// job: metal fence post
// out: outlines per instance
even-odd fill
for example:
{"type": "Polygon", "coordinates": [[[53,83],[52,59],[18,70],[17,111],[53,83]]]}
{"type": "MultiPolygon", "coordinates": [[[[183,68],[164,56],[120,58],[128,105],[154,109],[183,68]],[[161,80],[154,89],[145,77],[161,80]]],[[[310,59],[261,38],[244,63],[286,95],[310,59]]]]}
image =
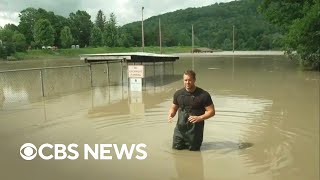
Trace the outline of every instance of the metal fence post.
{"type": "Polygon", "coordinates": [[[92,73],[92,69],[91,64],[90,62],[89,67],[90,79],[91,89],[93,86],[93,82],[92,73]]]}
{"type": "Polygon", "coordinates": [[[41,85],[42,96],[44,97],[45,96],[44,87],[44,82],[43,73],[43,69],[40,69],[40,73],[41,85]]]}
{"type": "Polygon", "coordinates": [[[107,77],[108,81],[108,86],[110,86],[110,79],[109,66],[109,61],[107,61],[107,73],[108,79],[107,77]]]}
{"type": "Polygon", "coordinates": [[[121,76],[122,86],[124,84],[124,80],[123,69],[123,61],[122,59],[120,63],[121,69],[121,76]]]}
{"type": "Polygon", "coordinates": [[[175,74],[174,69],[174,62],[172,62],[172,68],[173,76],[175,74]]]}

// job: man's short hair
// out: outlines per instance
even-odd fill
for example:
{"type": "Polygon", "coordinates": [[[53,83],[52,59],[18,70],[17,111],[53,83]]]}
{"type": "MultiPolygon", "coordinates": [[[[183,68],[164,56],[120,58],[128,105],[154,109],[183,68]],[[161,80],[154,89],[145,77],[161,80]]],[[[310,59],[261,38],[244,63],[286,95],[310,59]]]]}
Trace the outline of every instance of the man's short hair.
{"type": "Polygon", "coordinates": [[[184,73],[184,75],[187,75],[191,77],[195,80],[196,80],[196,73],[192,70],[186,70],[184,73]]]}

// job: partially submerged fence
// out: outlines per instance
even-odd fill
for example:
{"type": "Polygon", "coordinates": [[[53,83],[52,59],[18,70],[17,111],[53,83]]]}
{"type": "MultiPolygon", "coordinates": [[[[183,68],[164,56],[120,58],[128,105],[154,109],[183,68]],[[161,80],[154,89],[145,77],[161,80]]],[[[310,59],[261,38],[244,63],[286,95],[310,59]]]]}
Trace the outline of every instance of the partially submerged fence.
{"type": "MultiPolygon", "coordinates": [[[[119,85],[128,86],[127,67],[130,63],[122,62],[108,62],[106,63],[89,64],[68,66],[21,69],[0,71],[0,103],[4,101],[9,102],[22,102],[60,94],[71,93],[81,90],[88,89],[94,87],[111,86],[115,86],[119,85]]],[[[145,77],[143,81],[144,86],[151,83],[154,85],[161,84],[164,76],[174,74],[174,67],[173,62],[149,62],[147,63],[134,63],[137,64],[143,64],[145,67],[145,77]]]]}

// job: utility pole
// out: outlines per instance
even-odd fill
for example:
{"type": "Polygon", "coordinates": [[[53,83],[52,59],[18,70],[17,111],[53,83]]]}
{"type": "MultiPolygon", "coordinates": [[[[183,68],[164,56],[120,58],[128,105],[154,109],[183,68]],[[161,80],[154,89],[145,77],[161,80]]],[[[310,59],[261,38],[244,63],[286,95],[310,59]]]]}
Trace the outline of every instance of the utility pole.
{"type": "Polygon", "coordinates": [[[144,31],[143,18],[143,13],[144,7],[142,7],[142,52],[144,52],[144,31]]]}
{"type": "Polygon", "coordinates": [[[193,23],[192,26],[192,52],[193,56],[192,61],[192,70],[194,70],[194,53],[193,55],[194,51],[194,36],[193,23]]]}
{"type": "Polygon", "coordinates": [[[192,53],[194,53],[194,36],[193,23],[192,26],[192,53]]]}
{"type": "Polygon", "coordinates": [[[235,35],[235,31],[234,33],[235,26],[233,24],[233,52],[234,54],[235,42],[235,36],[234,38],[235,35]]]}
{"type": "Polygon", "coordinates": [[[159,40],[160,50],[160,54],[162,54],[162,41],[161,32],[161,28],[160,17],[159,20],[159,40]]]}

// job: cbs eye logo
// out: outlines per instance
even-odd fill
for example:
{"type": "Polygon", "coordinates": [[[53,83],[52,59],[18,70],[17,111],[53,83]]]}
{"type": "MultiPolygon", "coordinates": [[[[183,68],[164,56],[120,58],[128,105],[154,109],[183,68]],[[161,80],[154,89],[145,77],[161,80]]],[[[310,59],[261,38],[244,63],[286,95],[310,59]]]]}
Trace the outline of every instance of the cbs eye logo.
{"type": "Polygon", "coordinates": [[[37,148],[31,143],[26,143],[22,145],[20,149],[20,154],[23,159],[27,160],[31,160],[35,158],[37,154],[37,148]]]}

